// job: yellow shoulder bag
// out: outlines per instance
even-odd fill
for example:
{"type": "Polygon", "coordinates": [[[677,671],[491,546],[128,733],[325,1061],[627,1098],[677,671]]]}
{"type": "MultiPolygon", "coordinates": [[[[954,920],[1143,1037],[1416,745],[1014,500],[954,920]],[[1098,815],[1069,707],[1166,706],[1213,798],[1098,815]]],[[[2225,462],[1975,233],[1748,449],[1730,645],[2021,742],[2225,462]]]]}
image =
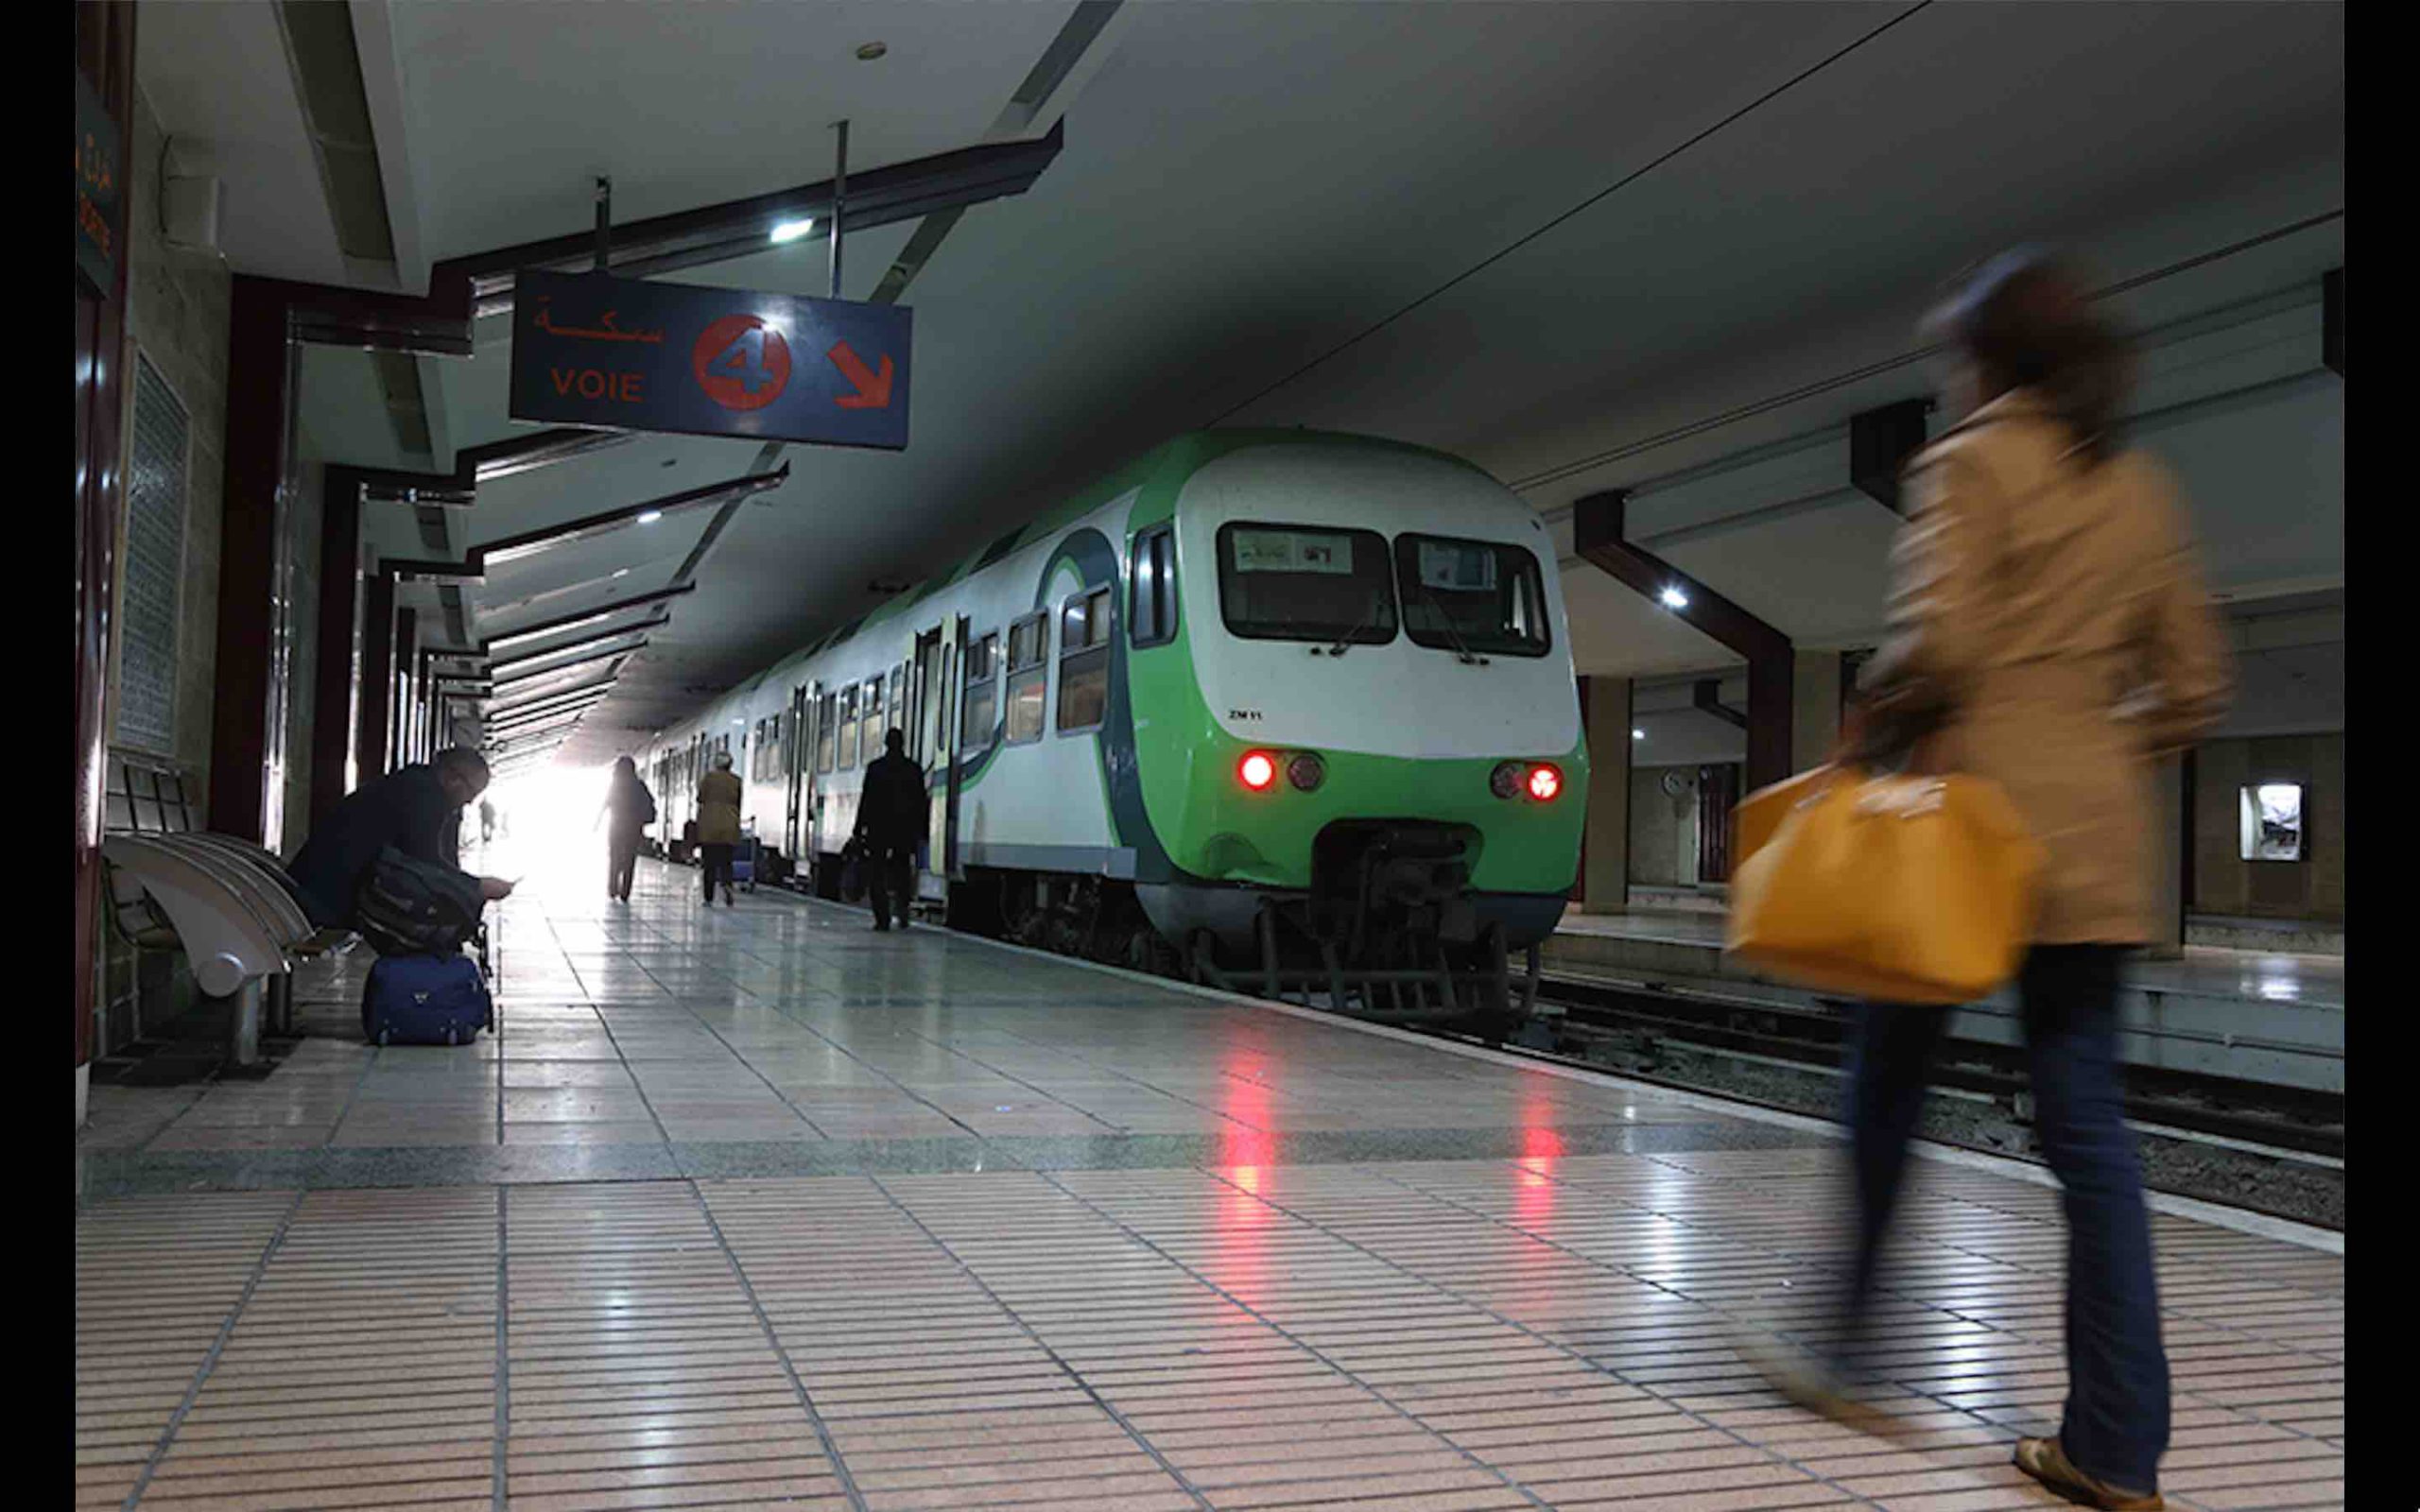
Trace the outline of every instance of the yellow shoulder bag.
{"type": "Polygon", "coordinates": [[[1963,775],[1887,775],[1828,765],[1749,796],[1737,810],[1727,951],[1777,979],[1819,989],[1892,1002],[1955,1005],[1982,999],[2013,977],[2029,944],[2044,856],[2003,790],[1988,780],[1963,775]]]}

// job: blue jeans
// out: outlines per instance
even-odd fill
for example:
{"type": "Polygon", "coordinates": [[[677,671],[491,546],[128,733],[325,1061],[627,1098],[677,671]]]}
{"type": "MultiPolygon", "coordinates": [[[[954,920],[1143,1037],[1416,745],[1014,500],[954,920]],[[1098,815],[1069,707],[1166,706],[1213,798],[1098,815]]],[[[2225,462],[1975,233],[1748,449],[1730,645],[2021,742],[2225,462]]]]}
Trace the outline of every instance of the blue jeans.
{"type": "MultiPolygon", "coordinates": [[[[2169,1379],[2161,1335],[2149,1226],[2134,1137],[2123,1123],[2117,1001],[2122,947],[2097,945],[2038,946],[2027,955],[2019,979],[2037,1132],[2044,1155],[2061,1183],[2068,1231],[2065,1330],[2069,1385],[2060,1436],[2067,1456],[2081,1470],[2124,1488],[2152,1492],[2169,1432],[2169,1379]]],[[[1941,1007],[1868,1003],[1858,1015],[1851,1043],[1845,1119],[1851,1129],[1860,1218],[1849,1306],[1854,1326],[1874,1290],[1881,1250],[1922,1108],[1927,1069],[1949,1015],[1941,1007]]]]}

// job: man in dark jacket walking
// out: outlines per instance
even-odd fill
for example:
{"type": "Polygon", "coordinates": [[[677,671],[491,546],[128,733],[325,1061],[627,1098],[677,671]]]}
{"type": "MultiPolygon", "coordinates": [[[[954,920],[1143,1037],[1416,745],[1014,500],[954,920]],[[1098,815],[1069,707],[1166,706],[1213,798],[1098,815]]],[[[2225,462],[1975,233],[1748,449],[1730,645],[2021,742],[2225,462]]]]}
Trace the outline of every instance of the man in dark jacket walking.
{"type": "MultiPolygon", "coordinates": [[[[362,884],[389,845],[412,859],[458,868],[458,839],[462,810],[488,787],[488,765],[476,752],[456,747],[440,752],[433,763],[409,765],[374,781],[346,797],[313,832],[286,869],[304,901],[310,921],[321,927],[354,927],[355,900],[362,884]]],[[[483,897],[493,902],[510,895],[511,885],[497,878],[476,878],[483,897]]]]}
{"type": "Polygon", "coordinates": [[[875,930],[888,930],[893,918],[905,928],[913,890],[912,867],[916,848],[924,838],[928,822],[927,797],[922,770],[904,753],[905,732],[895,728],[887,730],[884,754],[867,765],[856,831],[867,873],[875,930]]]}

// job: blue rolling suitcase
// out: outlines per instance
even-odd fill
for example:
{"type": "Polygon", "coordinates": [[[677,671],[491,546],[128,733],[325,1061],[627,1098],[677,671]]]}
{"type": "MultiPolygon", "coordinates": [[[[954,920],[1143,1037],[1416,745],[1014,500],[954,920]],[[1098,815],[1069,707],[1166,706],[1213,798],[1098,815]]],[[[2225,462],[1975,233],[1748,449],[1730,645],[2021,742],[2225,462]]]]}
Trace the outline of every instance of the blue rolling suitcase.
{"type": "Polygon", "coordinates": [[[467,1044],[493,1022],[492,1000],[478,963],[467,954],[445,955],[384,955],[373,962],[364,994],[362,1020],[365,1039],[376,1044],[467,1044]]]}

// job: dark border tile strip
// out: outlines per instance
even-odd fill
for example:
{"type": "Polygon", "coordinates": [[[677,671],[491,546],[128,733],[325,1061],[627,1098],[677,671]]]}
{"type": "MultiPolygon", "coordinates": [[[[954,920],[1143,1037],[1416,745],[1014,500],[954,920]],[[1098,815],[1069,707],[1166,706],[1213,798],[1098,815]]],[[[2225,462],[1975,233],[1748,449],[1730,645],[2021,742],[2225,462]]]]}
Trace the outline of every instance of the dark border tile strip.
{"type": "MultiPolygon", "coordinates": [[[[1537,1155],[1539,1133],[1512,1127],[1308,1131],[1255,1138],[1251,1160],[1239,1161],[1233,1137],[1200,1135],[1033,1136],[875,1141],[688,1142],[592,1145],[490,1145],[155,1153],[93,1151],[82,1158],[78,1201],[169,1192],[416,1187],[669,1179],[947,1174],[1006,1169],[1063,1170],[1167,1169],[1236,1164],[1309,1165],[1395,1161],[1506,1160],[1537,1155]]],[[[1552,1128],[1555,1155],[1654,1154],[1694,1150],[1814,1147],[1835,1143],[1822,1135],[1740,1121],[1677,1125],[1596,1125],[1552,1128]]]]}

